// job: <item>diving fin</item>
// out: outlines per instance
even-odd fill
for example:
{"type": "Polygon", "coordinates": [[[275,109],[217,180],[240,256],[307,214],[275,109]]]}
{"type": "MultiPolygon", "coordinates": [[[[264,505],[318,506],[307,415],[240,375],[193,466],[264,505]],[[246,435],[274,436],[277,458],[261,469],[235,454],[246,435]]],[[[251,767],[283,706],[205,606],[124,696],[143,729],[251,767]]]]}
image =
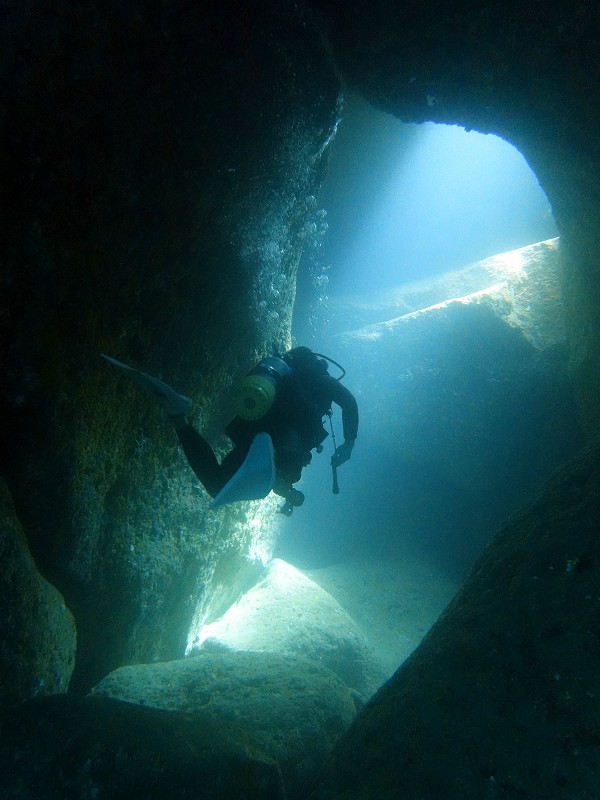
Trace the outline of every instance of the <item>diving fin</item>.
{"type": "Polygon", "coordinates": [[[211,503],[211,508],[216,508],[233,502],[260,499],[266,497],[273,487],[275,482],[274,450],[271,438],[267,433],[261,432],[256,435],[244,461],[238,470],[216,496],[211,503]]]}
{"type": "Polygon", "coordinates": [[[139,370],[131,367],[122,362],[103,353],[99,354],[108,362],[125,372],[138,386],[152,394],[159,403],[164,409],[169,417],[174,417],[188,413],[192,406],[191,399],[178,393],[171,387],[159,379],[139,370]]]}

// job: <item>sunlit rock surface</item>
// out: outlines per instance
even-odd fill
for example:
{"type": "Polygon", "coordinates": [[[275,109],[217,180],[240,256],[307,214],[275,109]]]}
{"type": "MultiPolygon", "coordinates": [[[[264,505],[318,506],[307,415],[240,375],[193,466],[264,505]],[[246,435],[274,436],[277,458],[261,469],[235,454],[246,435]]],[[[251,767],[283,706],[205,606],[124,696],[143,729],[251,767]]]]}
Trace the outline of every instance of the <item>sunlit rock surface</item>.
{"type": "Polygon", "coordinates": [[[332,325],[336,332],[343,332],[399,318],[412,313],[431,309],[437,305],[455,301],[476,302],[480,292],[488,299],[495,295],[506,303],[506,310],[498,309],[499,313],[513,324],[526,330],[533,339],[546,347],[554,343],[565,345],[567,335],[562,297],[559,239],[556,238],[485,258],[458,270],[365,295],[334,298],[330,301],[332,325]]]}
{"type": "Polygon", "coordinates": [[[289,797],[306,796],[298,792],[307,789],[337,739],[348,727],[356,712],[353,696],[340,679],[324,666],[302,657],[269,653],[268,652],[206,652],[178,661],[120,668],[108,676],[93,690],[93,694],[118,699],[152,708],[200,713],[214,726],[234,724],[244,731],[244,743],[250,752],[258,752],[277,762],[281,770],[289,797]]]}
{"type": "Polygon", "coordinates": [[[228,443],[219,434],[231,415],[229,400],[234,383],[265,352],[288,345],[297,263],[317,208],[315,200],[337,118],[339,83],[321,37],[300,9],[268,0],[244,10],[233,0],[186,5],[138,0],[113,7],[93,1],[81,9],[35,1],[12,6],[0,34],[0,69],[7,92],[1,135],[3,153],[0,320],[4,342],[1,390],[0,471],[8,481],[21,523],[39,568],[63,593],[78,623],[79,643],[73,687],[84,691],[118,664],[182,655],[192,616],[211,618],[248,579],[247,564],[257,549],[269,557],[275,531],[253,524],[255,513],[247,508],[207,513],[208,502],[177,448],[176,437],[152,401],[98,356],[103,351],[165,380],[195,400],[191,418],[222,454],[228,443]]]}
{"type": "Polygon", "coordinates": [[[236,651],[253,651],[291,656],[302,656],[331,670],[349,687],[364,695],[370,695],[379,685],[383,677],[383,672],[358,625],[331,595],[303,573],[280,559],[273,559],[260,580],[227,611],[222,618],[200,630],[191,648],[220,646],[236,651]]]}
{"type": "Polygon", "coordinates": [[[598,617],[600,609],[600,442],[595,443],[554,475],[537,498],[507,522],[480,557],[464,587],[414,654],[363,710],[336,751],[312,800],[372,798],[376,800],[510,797],[553,798],[595,798],[600,777],[600,717],[596,706],[600,691],[598,617]]]}
{"type": "Polygon", "coordinates": [[[7,704],[25,700],[34,697],[63,692],[67,690],[75,662],[76,634],[74,621],[59,592],[39,574],[16,516],[9,491],[4,481],[0,479],[0,704],[4,709],[7,704]]]}
{"type": "Polygon", "coordinates": [[[68,798],[151,800],[205,798],[213,800],[287,800],[278,764],[255,748],[249,748],[246,733],[238,723],[215,719],[204,712],[188,713],[144,708],[99,697],[77,697],[68,695],[29,702],[18,709],[11,719],[0,717],[0,769],[2,776],[0,795],[4,800],[62,800],[68,798]]]}
{"type": "Polygon", "coordinates": [[[350,495],[354,524],[360,527],[361,538],[388,553],[410,540],[462,574],[497,527],[546,480],[553,469],[575,454],[583,440],[568,370],[568,344],[555,240],[491,258],[464,271],[440,277],[416,294],[413,287],[393,295],[384,306],[364,299],[355,314],[383,312],[383,320],[335,337],[328,347],[345,366],[362,410],[361,430],[351,468],[344,475],[346,493],[350,495]],[[365,490],[370,494],[368,514],[358,499],[365,490]],[[391,309],[412,309],[390,320],[384,317],[391,309]],[[415,309],[416,301],[425,297],[435,304],[415,309]],[[466,294],[458,293],[464,278],[466,294]]]}

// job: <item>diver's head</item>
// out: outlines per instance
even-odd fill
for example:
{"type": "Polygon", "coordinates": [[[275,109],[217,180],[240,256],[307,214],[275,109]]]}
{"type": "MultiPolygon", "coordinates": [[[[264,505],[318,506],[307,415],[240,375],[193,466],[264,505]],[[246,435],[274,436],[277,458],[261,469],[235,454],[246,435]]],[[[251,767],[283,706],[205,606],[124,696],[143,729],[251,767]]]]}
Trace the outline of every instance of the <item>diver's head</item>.
{"type": "Polygon", "coordinates": [[[304,346],[300,346],[287,351],[282,358],[295,372],[304,372],[309,371],[313,372],[326,373],[328,370],[327,362],[323,359],[318,358],[316,354],[309,348],[304,346]]]}

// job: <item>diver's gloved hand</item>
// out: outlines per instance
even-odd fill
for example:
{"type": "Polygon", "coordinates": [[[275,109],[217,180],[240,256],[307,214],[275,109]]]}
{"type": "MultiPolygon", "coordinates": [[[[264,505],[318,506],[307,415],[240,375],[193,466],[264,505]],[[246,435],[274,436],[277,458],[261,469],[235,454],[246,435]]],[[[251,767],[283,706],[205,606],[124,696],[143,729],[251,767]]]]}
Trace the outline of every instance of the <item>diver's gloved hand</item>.
{"type": "Polygon", "coordinates": [[[350,459],[352,451],[354,446],[355,440],[347,439],[336,450],[331,460],[332,466],[338,467],[350,459]]]}

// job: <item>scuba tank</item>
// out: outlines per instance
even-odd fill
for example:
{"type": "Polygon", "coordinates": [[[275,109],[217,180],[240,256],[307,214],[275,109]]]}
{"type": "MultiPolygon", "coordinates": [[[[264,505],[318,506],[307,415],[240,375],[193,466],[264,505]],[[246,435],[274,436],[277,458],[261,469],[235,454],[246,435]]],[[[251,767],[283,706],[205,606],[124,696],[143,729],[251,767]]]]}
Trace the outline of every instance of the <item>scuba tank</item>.
{"type": "Polygon", "coordinates": [[[235,414],[240,418],[250,421],[257,420],[265,416],[272,406],[277,394],[278,389],[284,378],[292,373],[291,367],[282,359],[275,356],[270,356],[263,359],[243,378],[233,399],[232,403],[235,414]]]}

